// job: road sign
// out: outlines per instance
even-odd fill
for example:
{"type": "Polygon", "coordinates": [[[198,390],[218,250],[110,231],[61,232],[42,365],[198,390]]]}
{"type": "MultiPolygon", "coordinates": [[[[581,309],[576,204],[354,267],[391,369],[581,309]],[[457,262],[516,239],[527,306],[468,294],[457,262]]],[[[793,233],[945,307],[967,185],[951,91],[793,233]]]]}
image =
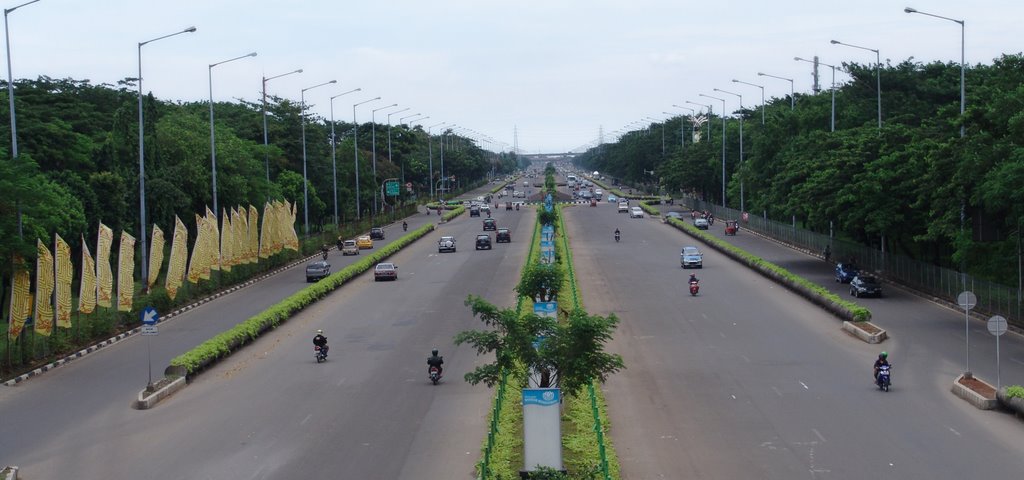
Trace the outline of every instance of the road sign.
{"type": "Polygon", "coordinates": [[[957,304],[962,308],[968,310],[973,309],[977,302],[977,298],[975,294],[971,291],[963,291],[958,295],[957,300],[957,304]]]}
{"type": "Polygon", "coordinates": [[[987,327],[989,332],[993,335],[998,337],[1006,333],[1007,329],[1007,320],[1001,316],[997,315],[990,318],[987,323],[987,327]]]}
{"type": "Polygon", "coordinates": [[[399,183],[397,179],[389,179],[385,181],[385,187],[386,195],[394,197],[399,195],[399,183]]]}
{"type": "Polygon", "coordinates": [[[158,322],[159,318],[157,311],[152,307],[146,307],[141,313],[141,320],[144,325],[154,325],[158,322]]]}
{"type": "Polygon", "coordinates": [[[151,336],[158,335],[158,327],[155,325],[143,325],[141,328],[141,335],[146,336],[151,336]]]}
{"type": "Polygon", "coordinates": [[[554,318],[557,314],[557,302],[534,302],[534,313],[539,316],[546,317],[550,317],[554,318]]]}

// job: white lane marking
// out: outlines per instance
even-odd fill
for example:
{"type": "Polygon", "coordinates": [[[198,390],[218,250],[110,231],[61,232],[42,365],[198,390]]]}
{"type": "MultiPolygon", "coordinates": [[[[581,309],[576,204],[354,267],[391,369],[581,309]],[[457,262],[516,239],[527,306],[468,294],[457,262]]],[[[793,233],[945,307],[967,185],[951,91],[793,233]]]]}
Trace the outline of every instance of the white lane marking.
{"type": "Polygon", "coordinates": [[[826,442],[825,438],[822,435],[819,431],[814,428],[812,428],[811,431],[820,439],[822,443],[826,442]]]}
{"type": "Polygon", "coordinates": [[[959,436],[961,436],[961,434],[957,431],[951,427],[947,427],[948,429],[956,435],[959,436]]]}
{"type": "Polygon", "coordinates": [[[740,354],[741,358],[747,363],[749,363],[751,362],[749,358],[747,356],[740,354]]]}
{"type": "Polygon", "coordinates": [[[1016,362],[1016,363],[1024,365],[1024,361],[1020,360],[1016,358],[1011,357],[1010,360],[1016,362]]]}
{"type": "Polygon", "coordinates": [[[703,319],[708,320],[709,320],[709,317],[706,315],[708,314],[702,313],[701,316],[703,319]]]}
{"type": "Polygon", "coordinates": [[[343,378],[338,381],[337,386],[341,386],[345,381],[345,379],[343,378]]]}
{"type": "Polygon", "coordinates": [[[802,388],[809,389],[809,387],[803,382],[801,381],[798,382],[804,387],[802,388]]]}
{"type": "Polygon", "coordinates": [[[734,395],[731,395],[731,397],[734,401],[735,400],[738,398],[734,395]]]}
{"type": "Polygon", "coordinates": [[[309,414],[300,422],[300,426],[305,426],[308,421],[312,418],[312,414],[309,414]]]}
{"type": "Polygon", "coordinates": [[[771,386],[772,390],[780,397],[784,396],[783,395],[779,389],[774,386],[771,386]]]}
{"type": "Polygon", "coordinates": [[[726,338],[726,334],[725,336],[724,332],[720,332],[720,336],[723,338],[726,338]]]}
{"type": "Polygon", "coordinates": [[[265,467],[266,466],[261,466],[249,479],[253,479],[264,476],[263,475],[263,471],[265,467]]]}

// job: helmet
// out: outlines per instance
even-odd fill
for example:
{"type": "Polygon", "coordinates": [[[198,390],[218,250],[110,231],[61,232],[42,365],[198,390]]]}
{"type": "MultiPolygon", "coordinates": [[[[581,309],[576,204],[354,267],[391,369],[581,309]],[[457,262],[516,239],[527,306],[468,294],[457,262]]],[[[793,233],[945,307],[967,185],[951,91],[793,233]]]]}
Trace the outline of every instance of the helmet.
{"type": "Polygon", "coordinates": [[[438,351],[437,349],[433,349],[431,352],[431,353],[433,356],[437,356],[438,355],[438,351]]]}
{"type": "Polygon", "coordinates": [[[886,354],[888,353],[884,351],[880,353],[879,356],[880,359],[886,359],[888,354],[886,354]]]}
{"type": "Polygon", "coordinates": [[[322,335],[323,334],[323,330],[322,329],[318,329],[317,332],[318,335],[322,335]]]}

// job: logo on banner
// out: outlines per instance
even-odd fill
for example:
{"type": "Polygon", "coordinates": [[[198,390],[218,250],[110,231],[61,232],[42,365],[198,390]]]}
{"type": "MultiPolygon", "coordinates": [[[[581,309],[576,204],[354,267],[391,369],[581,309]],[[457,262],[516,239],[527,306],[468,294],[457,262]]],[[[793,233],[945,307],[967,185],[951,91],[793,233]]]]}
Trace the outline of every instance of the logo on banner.
{"type": "Polygon", "coordinates": [[[558,405],[560,401],[559,393],[559,389],[523,389],[523,405],[528,405],[549,406],[558,405]]]}

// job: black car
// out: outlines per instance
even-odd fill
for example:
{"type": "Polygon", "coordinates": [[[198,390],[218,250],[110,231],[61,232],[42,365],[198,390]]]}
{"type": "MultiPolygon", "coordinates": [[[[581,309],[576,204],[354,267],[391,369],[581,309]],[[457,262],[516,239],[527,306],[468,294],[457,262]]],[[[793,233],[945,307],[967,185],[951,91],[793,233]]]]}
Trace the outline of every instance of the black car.
{"type": "Polygon", "coordinates": [[[838,283],[849,283],[858,275],[859,269],[855,264],[849,263],[838,263],[835,268],[835,281],[838,283]]]}
{"type": "Polygon", "coordinates": [[[497,229],[495,220],[491,218],[488,218],[483,220],[483,230],[486,231],[490,230],[492,231],[497,229]]]}
{"type": "Polygon", "coordinates": [[[370,231],[370,236],[371,240],[384,240],[385,236],[383,228],[377,227],[373,227],[370,231]]]}
{"type": "Polygon", "coordinates": [[[309,282],[314,282],[320,279],[324,278],[330,274],[330,264],[325,261],[315,261],[308,264],[305,271],[307,284],[309,282]]]}
{"type": "Polygon", "coordinates": [[[480,209],[479,207],[474,205],[469,208],[469,213],[471,217],[477,216],[476,217],[480,216],[480,209]]]}
{"type": "Polygon", "coordinates": [[[496,230],[495,241],[497,243],[511,243],[511,234],[509,228],[500,228],[496,230]]]}
{"type": "Polygon", "coordinates": [[[476,237],[476,242],[475,246],[476,250],[485,249],[489,250],[492,248],[491,239],[489,235],[485,234],[481,234],[476,237]]]}
{"type": "Polygon", "coordinates": [[[876,277],[869,275],[856,275],[850,283],[851,291],[851,295],[855,297],[873,296],[882,297],[882,291],[881,286],[876,277]]]}

